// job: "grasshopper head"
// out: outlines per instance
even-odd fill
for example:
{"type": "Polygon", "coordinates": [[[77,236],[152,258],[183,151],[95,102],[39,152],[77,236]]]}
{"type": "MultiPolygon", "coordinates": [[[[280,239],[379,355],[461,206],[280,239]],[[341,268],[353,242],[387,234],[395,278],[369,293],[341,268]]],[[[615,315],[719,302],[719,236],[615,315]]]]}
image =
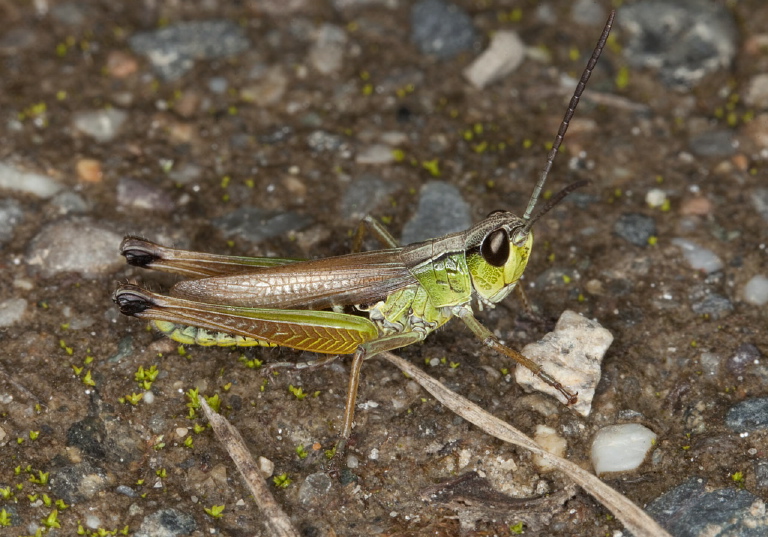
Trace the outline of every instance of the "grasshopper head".
{"type": "Polygon", "coordinates": [[[481,302],[488,304],[497,303],[506,297],[514,288],[526,268],[533,242],[532,232],[526,225],[526,221],[506,211],[494,211],[482,222],[476,226],[472,235],[474,245],[468,249],[467,262],[474,288],[481,302]]]}

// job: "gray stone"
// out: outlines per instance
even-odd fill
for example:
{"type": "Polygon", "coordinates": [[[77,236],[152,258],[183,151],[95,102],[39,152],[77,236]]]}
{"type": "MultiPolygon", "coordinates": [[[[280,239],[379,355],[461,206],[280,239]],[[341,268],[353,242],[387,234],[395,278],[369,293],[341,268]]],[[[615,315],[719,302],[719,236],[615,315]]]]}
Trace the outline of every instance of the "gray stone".
{"type": "Polygon", "coordinates": [[[401,244],[405,245],[468,229],[471,225],[470,207],[456,187],[447,183],[439,181],[430,181],[422,188],[416,214],[404,225],[401,244]]]}

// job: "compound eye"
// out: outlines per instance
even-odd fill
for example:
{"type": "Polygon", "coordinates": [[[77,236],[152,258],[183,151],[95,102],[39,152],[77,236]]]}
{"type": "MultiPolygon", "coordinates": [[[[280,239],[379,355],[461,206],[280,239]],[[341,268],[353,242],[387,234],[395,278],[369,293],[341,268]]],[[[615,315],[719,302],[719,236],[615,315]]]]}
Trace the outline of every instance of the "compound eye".
{"type": "Polygon", "coordinates": [[[510,249],[509,238],[506,230],[502,228],[494,231],[485,237],[480,248],[480,252],[484,260],[491,265],[497,267],[503,266],[508,260],[510,253],[510,249]]]}

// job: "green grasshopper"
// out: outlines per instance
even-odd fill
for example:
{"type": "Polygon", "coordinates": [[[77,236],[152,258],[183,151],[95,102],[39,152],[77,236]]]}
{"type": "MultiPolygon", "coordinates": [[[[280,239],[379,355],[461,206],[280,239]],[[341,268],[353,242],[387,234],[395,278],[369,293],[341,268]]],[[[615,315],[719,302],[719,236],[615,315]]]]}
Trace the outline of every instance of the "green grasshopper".
{"type": "Polygon", "coordinates": [[[615,17],[612,11],[574,93],[522,219],[507,211],[495,211],[468,230],[402,247],[382,226],[367,216],[358,228],[353,251],[358,249],[367,226],[388,248],[316,260],[234,257],[168,248],[139,238],[126,236],[119,249],[129,264],[173,273],[191,278],[174,284],[169,295],[158,294],[131,284],[121,284],[112,297],[123,314],[149,320],[161,332],[181,344],[229,346],[280,346],[329,355],[325,362],[345,354],[353,354],[343,423],[337,448],[342,450],[351,433],[362,362],[380,353],[415,344],[456,316],[487,346],[525,366],[546,383],[557,389],[569,405],[576,402],[577,396],[529,359],[505,345],[475,318],[472,306],[492,307],[510,294],[520,280],[529,259],[533,238],[531,228],[538,219],[583,182],[573,184],[554,196],[538,214],[531,216],[584,89],[604,47],[615,17]]]}

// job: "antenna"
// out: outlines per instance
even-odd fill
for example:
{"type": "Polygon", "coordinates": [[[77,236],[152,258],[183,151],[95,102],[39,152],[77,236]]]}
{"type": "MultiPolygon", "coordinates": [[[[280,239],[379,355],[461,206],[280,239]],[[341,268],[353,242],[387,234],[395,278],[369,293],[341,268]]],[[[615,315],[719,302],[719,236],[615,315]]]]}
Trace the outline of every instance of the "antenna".
{"type": "Polygon", "coordinates": [[[525,224],[516,235],[515,243],[522,244],[527,237],[533,224],[542,214],[538,214],[536,218],[531,219],[531,215],[540,196],[542,190],[575,111],[587,83],[608,39],[615,17],[615,10],[612,10],[605,25],[602,33],[575,89],[556,136],[552,147],[548,155],[546,163],[536,184],[523,217],[525,224]]]}

